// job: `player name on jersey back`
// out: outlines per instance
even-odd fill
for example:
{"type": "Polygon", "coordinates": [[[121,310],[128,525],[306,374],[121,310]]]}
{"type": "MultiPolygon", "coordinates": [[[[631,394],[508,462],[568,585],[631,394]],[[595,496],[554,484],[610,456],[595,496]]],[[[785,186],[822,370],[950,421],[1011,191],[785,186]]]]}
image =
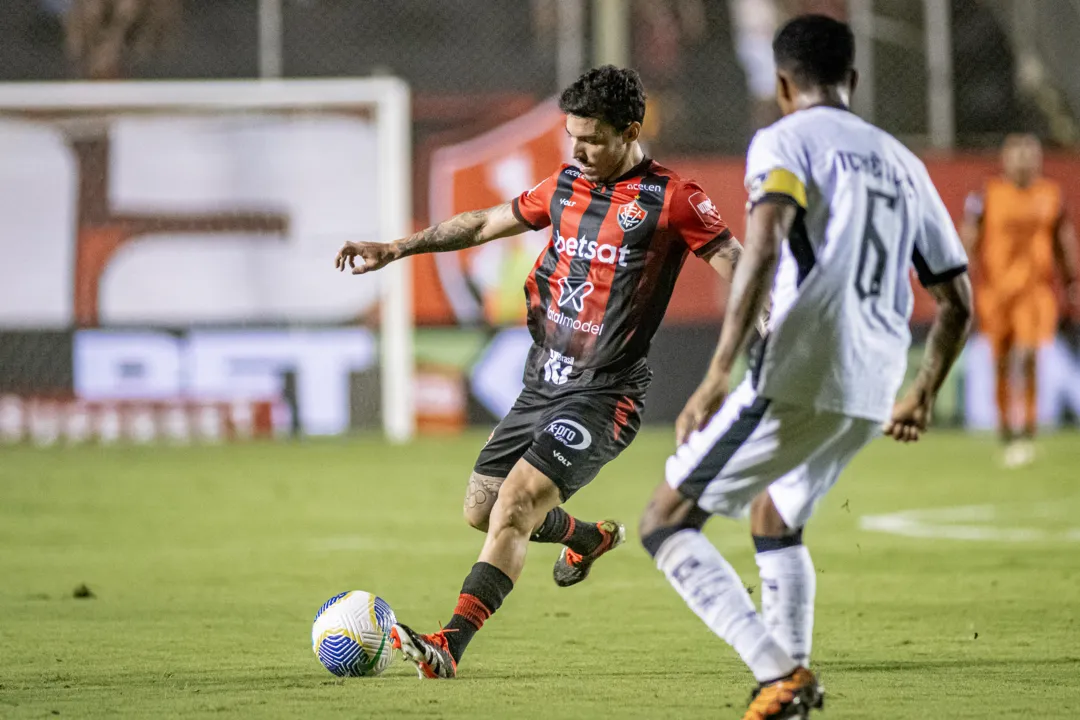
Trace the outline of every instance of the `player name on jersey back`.
{"type": "Polygon", "coordinates": [[[838,149],[836,155],[841,171],[848,172],[863,173],[873,179],[895,187],[899,189],[906,187],[908,192],[915,192],[915,184],[910,174],[904,167],[883,158],[875,151],[871,150],[868,155],[857,151],[838,149]]]}

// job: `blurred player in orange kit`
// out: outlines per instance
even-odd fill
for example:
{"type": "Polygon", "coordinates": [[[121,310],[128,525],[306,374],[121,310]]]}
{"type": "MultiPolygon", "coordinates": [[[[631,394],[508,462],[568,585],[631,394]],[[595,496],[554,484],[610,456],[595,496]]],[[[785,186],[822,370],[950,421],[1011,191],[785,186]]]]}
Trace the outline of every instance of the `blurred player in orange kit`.
{"type": "Polygon", "coordinates": [[[981,328],[990,340],[996,363],[996,391],[1001,436],[1006,445],[1004,461],[1009,468],[1027,464],[1034,459],[1033,441],[1037,423],[1036,359],[1038,349],[1052,341],[1057,330],[1059,310],[1054,286],[1055,264],[1063,276],[1071,311],[1080,319],[1080,271],[1075,230],[1065,213],[1062,189],[1058,183],[1042,176],[1042,148],[1039,140],[1031,134],[1012,134],[1006,138],[1001,152],[1003,175],[989,180],[981,194],[972,193],[967,199],[961,235],[978,269],[977,312],[981,328]],[[1024,428],[1019,434],[1012,428],[1013,360],[1020,360],[1024,378],[1024,428]]]}

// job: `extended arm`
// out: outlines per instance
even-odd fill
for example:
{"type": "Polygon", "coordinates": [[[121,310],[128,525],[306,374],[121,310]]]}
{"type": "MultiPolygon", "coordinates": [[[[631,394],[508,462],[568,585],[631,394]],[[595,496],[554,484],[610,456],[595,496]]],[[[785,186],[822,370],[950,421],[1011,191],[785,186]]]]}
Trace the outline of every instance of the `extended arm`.
{"type": "Polygon", "coordinates": [[[516,235],[526,231],[527,227],[514,216],[509,202],[488,209],[464,212],[449,219],[435,226],[430,227],[411,236],[393,243],[398,258],[423,253],[454,251],[476,246],[501,238],[516,235]]]}
{"type": "Polygon", "coordinates": [[[728,236],[705,258],[712,268],[727,282],[731,282],[743,251],[742,244],[733,236],[728,236]]]}
{"type": "MultiPolygon", "coordinates": [[[[743,252],[742,245],[734,236],[730,236],[723,242],[705,259],[721,278],[727,282],[731,283],[743,252]]],[[[758,317],[756,328],[760,335],[765,335],[767,328],[770,311],[770,303],[767,299],[761,313],[758,317]]]]}
{"type": "Polygon", "coordinates": [[[338,253],[334,266],[343,272],[347,264],[355,275],[380,269],[395,260],[415,254],[454,251],[474,247],[501,238],[520,234],[528,229],[514,214],[509,202],[488,209],[464,212],[436,225],[391,243],[361,242],[347,242],[338,253]],[[361,264],[354,263],[358,257],[361,264]]]}

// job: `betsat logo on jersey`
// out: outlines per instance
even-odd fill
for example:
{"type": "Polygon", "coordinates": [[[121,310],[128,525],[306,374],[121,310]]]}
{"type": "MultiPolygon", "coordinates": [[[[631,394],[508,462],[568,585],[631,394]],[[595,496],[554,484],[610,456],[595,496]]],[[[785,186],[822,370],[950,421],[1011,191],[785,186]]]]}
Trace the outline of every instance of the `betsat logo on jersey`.
{"type": "Polygon", "coordinates": [[[586,260],[595,260],[601,263],[609,265],[627,266],[628,248],[620,248],[610,244],[600,244],[595,241],[591,241],[583,234],[581,238],[569,237],[563,237],[557,229],[554,234],[554,247],[557,253],[566,255],[572,258],[577,257],[586,260]]]}
{"type": "Polygon", "coordinates": [[[695,192],[688,199],[698,217],[706,228],[711,229],[720,229],[723,224],[722,218],[714,204],[708,196],[703,192],[695,192]]]}

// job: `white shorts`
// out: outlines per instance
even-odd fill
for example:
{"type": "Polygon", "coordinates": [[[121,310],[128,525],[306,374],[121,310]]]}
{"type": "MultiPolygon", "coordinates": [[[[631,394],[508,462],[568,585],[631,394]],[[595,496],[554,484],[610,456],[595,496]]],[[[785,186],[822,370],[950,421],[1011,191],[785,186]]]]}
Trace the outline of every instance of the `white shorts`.
{"type": "Polygon", "coordinates": [[[695,432],[666,462],[666,479],[669,485],[710,513],[733,517],[743,516],[756,496],[767,487],[777,511],[789,528],[800,528],[807,522],[816,504],[835,483],[841,471],[864,446],[881,432],[881,422],[821,411],[810,407],[790,405],[759,397],[748,380],[739,385],[704,429],[695,432]]]}

